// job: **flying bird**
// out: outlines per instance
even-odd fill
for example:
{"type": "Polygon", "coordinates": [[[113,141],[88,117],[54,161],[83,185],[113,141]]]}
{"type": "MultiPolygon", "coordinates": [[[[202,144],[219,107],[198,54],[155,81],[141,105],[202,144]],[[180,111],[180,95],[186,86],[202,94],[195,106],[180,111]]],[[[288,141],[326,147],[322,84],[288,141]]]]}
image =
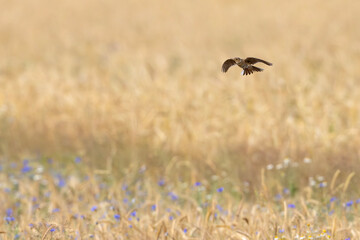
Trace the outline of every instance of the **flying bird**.
{"type": "Polygon", "coordinates": [[[252,57],[249,57],[245,59],[242,59],[238,57],[236,57],[234,58],[228,59],[224,62],[222,66],[222,70],[223,72],[227,72],[230,67],[234,65],[237,65],[243,69],[242,74],[243,75],[249,75],[253,73],[255,70],[255,72],[259,72],[263,71],[263,69],[252,65],[255,64],[259,62],[263,63],[267,65],[272,66],[272,63],[268,62],[264,60],[252,57]]]}

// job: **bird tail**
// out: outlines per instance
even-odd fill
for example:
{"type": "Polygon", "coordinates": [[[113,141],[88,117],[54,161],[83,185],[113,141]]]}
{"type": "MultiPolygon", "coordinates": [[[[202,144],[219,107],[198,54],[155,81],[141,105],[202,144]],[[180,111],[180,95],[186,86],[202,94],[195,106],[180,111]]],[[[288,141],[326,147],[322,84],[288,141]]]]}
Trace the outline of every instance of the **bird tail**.
{"type": "Polygon", "coordinates": [[[243,72],[242,70],[242,75],[249,75],[253,73],[252,69],[248,68],[244,68],[243,72]]]}
{"type": "Polygon", "coordinates": [[[260,72],[264,70],[264,69],[253,66],[252,65],[252,70],[258,72],[260,72]]]}

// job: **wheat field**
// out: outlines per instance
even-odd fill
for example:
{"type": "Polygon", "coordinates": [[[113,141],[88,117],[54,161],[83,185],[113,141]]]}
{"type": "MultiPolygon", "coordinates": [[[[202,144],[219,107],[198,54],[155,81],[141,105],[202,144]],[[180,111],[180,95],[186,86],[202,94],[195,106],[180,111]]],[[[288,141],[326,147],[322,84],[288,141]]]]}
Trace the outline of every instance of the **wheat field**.
{"type": "Polygon", "coordinates": [[[161,1],[132,0],[24,1],[1,1],[0,28],[0,194],[1,203],[0,239],[308,239],[360,239],[359,199],[360,127],[360,2],[353,0],[274,1],[257,0],[161,1]],[[221,72],[221,64],[228,58],[249,56],[262,58],[273,63],[271,67],[265,66],[263,72],[241,77],[241,69],[233,67],[225,74],[221,72]]]}

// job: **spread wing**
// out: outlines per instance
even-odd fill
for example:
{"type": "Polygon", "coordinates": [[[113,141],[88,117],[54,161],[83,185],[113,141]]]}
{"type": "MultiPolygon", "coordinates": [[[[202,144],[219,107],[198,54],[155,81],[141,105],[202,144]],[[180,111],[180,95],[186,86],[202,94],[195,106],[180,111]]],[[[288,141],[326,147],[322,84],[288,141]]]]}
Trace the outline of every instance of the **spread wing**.
{"type": "Polygon", "coordinates": [[[260,62],[261,62],[267,65],[272,66],[272,63],[266,61],[261,59],[250,57],[249,57],[245,59],[245,62],[249,64],[254,64],[260,62]]]}
{"type": "Polygon", "coordinates": [[[223,72],[227,72],[228,69],[232,66],[236,64],[235,60],[231,59],[227,59],[223,64],[222,66],[222,70],[223,72]]]}

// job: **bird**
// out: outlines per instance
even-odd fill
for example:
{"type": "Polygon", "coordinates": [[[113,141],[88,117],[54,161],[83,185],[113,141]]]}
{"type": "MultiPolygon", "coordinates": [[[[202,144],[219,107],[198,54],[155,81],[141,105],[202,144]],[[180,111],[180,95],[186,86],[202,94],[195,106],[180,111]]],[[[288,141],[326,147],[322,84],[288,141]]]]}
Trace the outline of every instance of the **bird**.
{"type": "Polygon", "coordinates": [[[243,75],[249,75],[253,73],[254,71],[256,72],[260,72],[264,70],[264,69],[254,66],[252,65],[259,62],[263,63],[267,65],[272,66],[272,63],[269,62],[261,59],[252,57],[248,57],[244,59],[238,58],[240,57],[234,57],[236,58],[231,58],[226,60],[223,64],[222,66],[222,70],[225,74],[231,66],[236,65],[237,65],[243,69],[242,74],[243,75]]]}

